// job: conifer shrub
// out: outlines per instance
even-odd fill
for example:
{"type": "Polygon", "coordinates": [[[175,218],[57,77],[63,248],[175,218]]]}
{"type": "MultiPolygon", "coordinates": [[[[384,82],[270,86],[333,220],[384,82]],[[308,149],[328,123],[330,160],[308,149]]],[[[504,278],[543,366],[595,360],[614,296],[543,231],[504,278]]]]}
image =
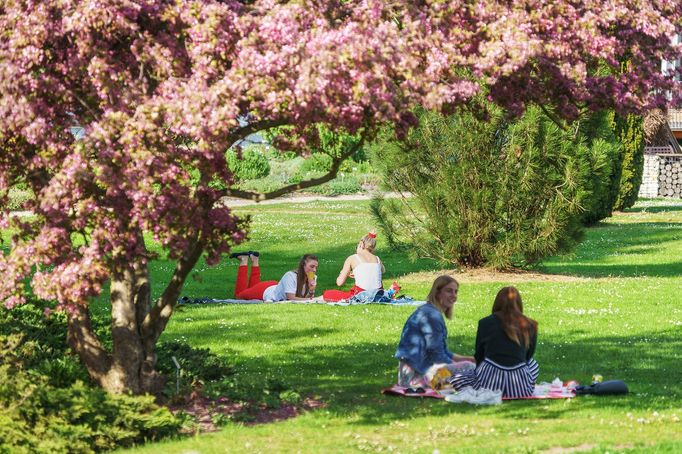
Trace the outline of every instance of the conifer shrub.
{"type": "Polygon", "coordinates": [[[622,172],[620,180],[618,196],[614,205],[614,210],[623,210],[633,206],[637,199],[640,185],[641,185],[644,165],[644,156],[645,138],[643,124],[643,117],[631,114],[626,116],[616,115],[615,120],[616,134],[622,146],[622,172]]]}
{"type": "Polygon", "coordinates": [[[37,302],[9,309],[0,308],[0,409],[0,452],[35,453],[97,452],[128,446],[177,434],[181,424],[167,408],[157,406],[153,396],[131,396],[110,394],[90,383],[88,375],[76,357],[70,353],[66,340],[66,322],[64,313],[54,313],[46,317],[37,302]]]}
{"type": "Polygon", "coordinates": [[[604,137],[605,117],[561,128],[547,117],[540,108],[531,106],[518,120],[509,121],[504,112],[489,104],[487,119],[462,108],[449,117],[418,109],[419,126],[411,131],[404,141],[396,140],[393,131],[385,130],[371,146],[371,151],[389,189],[414,195],[408,198],[379,200],[372,203],[372,210],[378,224],[394,246],[409,245],[414,255],[432,258],[462,267],[490,266],[500,269],[533,265],[546,256],[569,250],[580,240],[585,213],[602,207],[603,192],[613,175],[613,168],[608,162],[615,153],[613,144],[604,137]]]}
{"type": "Polygon", "coordinates": [[[575,148],[579,157],[587,166],[586,178],[583,183],[585,189],[590,194],[584,201],[582,219],[583,224],[587,226],[593,225],[605,218],[610,217],[619,194],[622,169],[622,148],[615,133],[614,112],[604,110],[591,113],[575,123],[577,130],[577,139],[586,146],[575,148]]]}

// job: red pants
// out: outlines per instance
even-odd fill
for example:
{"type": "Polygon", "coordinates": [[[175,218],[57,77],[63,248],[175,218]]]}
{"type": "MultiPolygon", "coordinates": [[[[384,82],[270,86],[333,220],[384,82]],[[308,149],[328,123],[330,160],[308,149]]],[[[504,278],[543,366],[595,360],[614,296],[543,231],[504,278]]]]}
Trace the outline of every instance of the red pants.
{"type": "Polygon", "coordinates": [[[323,297],[324,301],[329,302],[336,302],[347,299],[351,297],[360,292],[365,291],[359,287],[354,285],[349,291],[331,290],[325,290],[323,293],[323,297]]]}
{"type": "Polygon", "coordinates": [[[277,285],[278,281],[260,281],[260,266],[252,266],[250,276],[247,284],[248,265],[240,265],[238,269],[237,280],[235,286],[235,295],[236,299],[251,300],[263,299],[264,290],[273,285],[277,285]]]}

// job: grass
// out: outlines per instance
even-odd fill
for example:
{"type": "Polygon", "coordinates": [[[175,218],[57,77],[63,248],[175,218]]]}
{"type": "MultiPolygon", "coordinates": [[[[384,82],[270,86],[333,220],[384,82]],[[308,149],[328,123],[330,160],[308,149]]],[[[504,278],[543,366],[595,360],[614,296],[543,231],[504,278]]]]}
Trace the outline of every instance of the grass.
{"type": "MultiPolygon", "coordinates": [[[[394,382],[397,363],[392,357],[404,322],[414,308],[382,306],[265,305],[181,306],[170,322],[163,339],[184,339],[225,356],[237,369],[243,380],[259,383],[272,376],[284,381],[302,394],[320,398],[327,406],[287,421],[257,426],[230,423],[221,432],[140,447],[130,452],[206,453],[239,452],[473,452],[682,452],[682,367],[680,363],[682,315],[679,275],[682,270],[682,205],[650,200],[587,231],[585,242],[571,255],[550,258],[539,269],[546,273],[575,277],[515,282],[524,297],[526,312],[541,324],[536,358],[541,366],[540,380],[549,381],[556,377],[587,382],[595,372],[607,379],[624,379],[632,391],[625,397],[587,396],[565,401],[513,401],[488,409],[422,400],[385,397],[378,390],[394,382]]],[[[320,255],[319,288],[331,288],[344,258],[353,252],[355,243],[372,225],[365,202],[323,202],[244,207],[240,212],[253,215],[252,241],[240,248],[261,250],[264,279],[278,279],[306,251],[320,255]]],[[[453,320],[448,323],[450,348],[459,353],[472,353],[477,320],[489,313],[493,296],[508,276],[502,275],[490,282],[463,283],[453,320]]],[[[432,283],[414,272],[437,270],[439,265],[428,260],[409,261],[402,253],[388,252],[379,236],[379,253],[386,265],[385,284],[397,278],[406,293],[422,300],[432,283]]],[[[232,291],[236,272],[236,261],[226,260],[213,269],[199,263],[183,294],[190,296],[225,297],[232,291]]],[[[170,263],[160,260],[153,264],[154,293],[161,292],[160,283],[170,275],[170,263]]]]}

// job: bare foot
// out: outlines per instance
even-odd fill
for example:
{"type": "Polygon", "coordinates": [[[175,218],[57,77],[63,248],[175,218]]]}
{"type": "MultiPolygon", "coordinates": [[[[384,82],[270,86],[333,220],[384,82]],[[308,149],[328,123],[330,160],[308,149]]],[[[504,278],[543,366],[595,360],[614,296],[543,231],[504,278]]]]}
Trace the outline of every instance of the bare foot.
{"type": "Polygon", "coordinates": [[[249,258],[250,256],[252,266],[259,266],[259,257],[254,255],[249,255],[249,258]]]}

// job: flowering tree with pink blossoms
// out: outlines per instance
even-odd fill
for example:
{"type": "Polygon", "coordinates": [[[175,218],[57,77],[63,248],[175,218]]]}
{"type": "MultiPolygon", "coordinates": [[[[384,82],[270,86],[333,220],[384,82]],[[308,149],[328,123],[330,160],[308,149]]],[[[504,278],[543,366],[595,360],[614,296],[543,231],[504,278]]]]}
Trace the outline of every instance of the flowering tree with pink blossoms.
{"type": "Polygon", "coordinates": [[[446,112],[469,101],[485,83],[491,100],[517,114],[529,103],[538,103],[557,118],[575,118],[585,109],[614,108],[623,113],[664,105],[663,91],[671,87],[671,77],[660,73],[658,60],[677,55],[668,38],[679,31],[682,9],[678,0],[434,1],[393,0],[222,1],[214,0],[6,0],[0,4],[0,195],[5,203],[10,186],[27,184],[37,197],[25,205],[35,216],[20,218],[3,209],[1,226],[13,234],[0,257],[0,298],[8,308],[24,302],[27,291],[68,313],[68,340],[96,382],[111,392],[155,392],[162,381],[155,369],[155,344],[171,316],[185,279],[203,253],[211,264],[246,237],[246,225],[219,201],[226,195],[262,200],[333,179],[341,162],[381,125],[391,122],[400,134],[416,123],[410,109],[418,105],[446,112]],[[224,151],[254,132],[277,129],[279,145],[306,155],[318,141],[320,127],[356,137],[355,144],[337,155],[328,175],[263,194],[234,189],[224,151]],[[160,298],[151,300],[148,263],[152,258],[143,234],[149,232],[177,263],[160,298]],[[106,350],[91,328],[88,304],[110,282],[113,351],[106,350]],[[84,128],[84,138],[77,140],[68,131],[74,124],[84,128]],[[619,71],[623,59],[630,60],[630,70],[619,71]]]}

